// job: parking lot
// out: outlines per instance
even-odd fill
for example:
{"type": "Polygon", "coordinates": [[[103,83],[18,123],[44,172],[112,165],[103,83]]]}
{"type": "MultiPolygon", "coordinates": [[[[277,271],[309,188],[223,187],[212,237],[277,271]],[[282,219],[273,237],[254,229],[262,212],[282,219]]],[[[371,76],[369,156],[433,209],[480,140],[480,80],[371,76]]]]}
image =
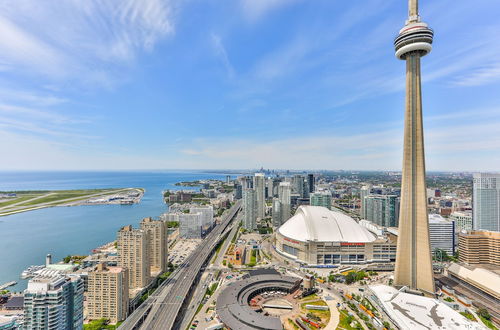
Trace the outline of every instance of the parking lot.
{"type": "Polygon", "coordinates": [[[178,265],[185,261],[188,256],[192,253],[201,242],[201,239],[179,239],[175,245],[171,248],[169,252],[168,261],[177,266],[178,265]]]}

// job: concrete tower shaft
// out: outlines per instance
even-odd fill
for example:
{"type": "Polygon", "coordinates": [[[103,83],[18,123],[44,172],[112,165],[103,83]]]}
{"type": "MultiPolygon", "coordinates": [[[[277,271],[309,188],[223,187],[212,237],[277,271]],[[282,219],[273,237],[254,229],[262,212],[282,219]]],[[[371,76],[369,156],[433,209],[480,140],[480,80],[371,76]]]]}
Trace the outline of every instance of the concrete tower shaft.
{"type": "Polygon", "coordinates": [[[427,295],[433,295],[435,291],[430,247],[425,174],[425,161],[422,110],[420,58],[430,52],[433,34],[426,24],[418,21],[418,5],[417,0],[409,0],[409,19],[406,25],[395,40],[396,56],[400,59],[406,60],[406,87],[404,147],[401,196],[398,243],[394,284],[401,287],[406,286],[414,290],[418,290],[427,295]],[[412,20],[415,16],[417,20],[412,20]]]}

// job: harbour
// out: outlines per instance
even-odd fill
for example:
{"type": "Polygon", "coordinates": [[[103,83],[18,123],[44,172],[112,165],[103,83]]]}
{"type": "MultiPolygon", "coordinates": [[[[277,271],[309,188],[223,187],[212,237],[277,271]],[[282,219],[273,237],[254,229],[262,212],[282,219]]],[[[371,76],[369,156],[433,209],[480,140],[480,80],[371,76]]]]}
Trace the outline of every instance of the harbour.
{"type": "Polygon", "coordinates": [[[0,270],[0,283],[16,280],[16,285],[9,287],[9,291],[20,292],[26,288],[27,281],[19,276],[29,265],[41,265],[47,254],[51,254],[55,264],[68,255],[89,255],[93,249],[115,240],[118,228],[130,224],[136,225],[143,217],[157,217],[169,209],[163,201],[162,191],[166,189],[190,189],[174,186],[177,182],[208,178],[223,179],[225,175],[200,172],[147,171],[143,172],[0,172],[0,190],[7,191],[38,189],[49,190],[105,188],[112,187],[143,187],[145,191],[140,203],[125,205],[90,205],[70,207],[55,207],[36,210],[2,217],[0,223],[0,231],[2,235],[0,242],[0,259],[2,263],[0,270]]]}

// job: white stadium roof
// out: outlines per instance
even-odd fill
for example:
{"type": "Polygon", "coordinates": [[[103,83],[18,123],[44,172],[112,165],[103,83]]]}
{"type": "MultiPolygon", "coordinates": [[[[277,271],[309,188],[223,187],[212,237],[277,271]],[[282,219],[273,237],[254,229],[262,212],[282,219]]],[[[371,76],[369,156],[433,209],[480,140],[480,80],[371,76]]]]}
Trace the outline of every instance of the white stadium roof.
{"type": "Polygon", "coordinates": [[[401,292],[392,287],[384,285],[374,285],[369,287],[376,297],[384,310],[400,329],[424,330],[431,329],[448,329],[452,330],[471,329],[486,329],[476,322],[471,322],[456,311],[442,302],[436,299],[401,292]]]}
{"type": "Polygon", "coordinates": [[[293,217],[283,224],[278,230],[280,234],[288,238],[304,242],[308,241],[329,242],[341,242],[364,243],[375,241],[376,237],[365,228],[361,226],[353,219],[347,215],[337,211],[331,211],[325,207],[315,206],[300,206],[293,217]]]}

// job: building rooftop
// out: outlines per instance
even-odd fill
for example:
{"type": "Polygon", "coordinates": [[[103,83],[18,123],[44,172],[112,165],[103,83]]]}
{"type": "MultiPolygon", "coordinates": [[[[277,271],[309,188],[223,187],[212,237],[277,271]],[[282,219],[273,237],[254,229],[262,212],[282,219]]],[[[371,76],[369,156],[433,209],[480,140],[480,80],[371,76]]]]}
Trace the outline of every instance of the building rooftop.
{"type": "Polygon", "coordinates": [[[12,309],[23,309],[24,299],[24,297],[22,296],[14,296],[10,298],[4,306],[4,308],[9,310],[12,309]]]}
{"type": "Polygon", "coordinates": [[[448,272],[477,287],[489,293],[494,296],[498,299],[500,299],[500,276],[499,274],[481,267],[466,267],[456,263],[452,263],[448,269],[448,272]]]}
{"type": "Polygon", "coordinates": [[[46,266],[47,269],[59,271],[65,272],[74,270],[77,266],[73,264],[50,264],[46,266]]]}
{"type": "Polygon", "coordinates": [[[282,330],[281,320],[277,317],[269,316],[257,312],[250,308],[248,302],[254,293],[264,291],[268,288],[290,290],[297,287],[301,280],[296,278],[268,273],[269,274],[261,274],[257,272],[244,277],[242,280],[232,283],[222,291],[217,299],[216,308],[217,314],[223,323],[228,327],[235,330],[259,329],[274,330],[282,330]]]}
{"type": "Polygon", "coordinates": [[[382,307],[385,312],[398,327],[402,329],[422,330],[435,329],[484,329],[481,325],[476,322],[472,322],[439,300],[422,296],[401,292],[392,287],[384,285],[376,285],[368,287],[373,294],[372,298],[382,307]]]}
{"type": "Polygon", "coordinates": [[[429,223],[436,224],[442,223],[443,224],[447,224],[451,223],[451,221],[444,218],[441,215],[437,214],[430,214],[428,215],[429,223]]]}
{"type": "Polygon", "coordinates": [[[363,243],[372,242],[377,238],[365,228],[361,226],[353,219],[347,215],[338,211],[333,211],[321,206],[300,206],[294,215],[278,229],[279,233],[284,236],[292,239],[304,242],[308,241],[331,242],[348,242],[363,243]]]}

